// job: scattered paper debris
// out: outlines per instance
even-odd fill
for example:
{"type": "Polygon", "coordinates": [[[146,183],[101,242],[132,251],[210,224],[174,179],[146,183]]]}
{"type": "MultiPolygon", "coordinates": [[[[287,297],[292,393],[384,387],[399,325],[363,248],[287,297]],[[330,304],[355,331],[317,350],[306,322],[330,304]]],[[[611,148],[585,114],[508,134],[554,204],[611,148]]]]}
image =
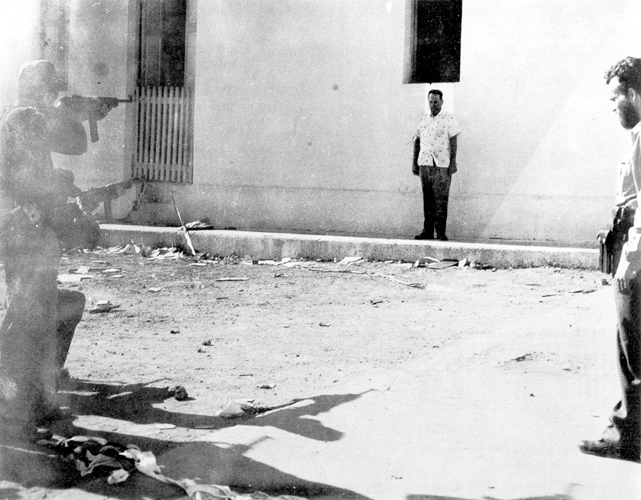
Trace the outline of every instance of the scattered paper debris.
{"type": "Polygon", "coordinates": [[[213,230],[215,226],[211,225],[206,219],[204,220],[200,220],[189,222],[185,224],[186,229],[191,230],[213,230]]]}
{"type": "Polygon", "coordinates": [[[87,311],[91,314],[104,313],[109,312],[120,307],[121,306],[117,304],[113,304],[108,301],[106,302],[99,302],[92,308],[87,311]]]}
{"type": "Polygon", "coordinates": [[[339,265],[348,265],[363,260],[363,258],[358,256],[353,256],[355,257],[346,257],[342,259],[339,263],[339,265]]]}
{"type": "Polygon", "coordinates": [[[417,260],[414,265],[414,267],[426,267],[428,264],[440,262],[438,259],[431,257],[427,256],[417,260]]]}
{"type": "Polygon", "coordinates": [[[93,279],[94,277],[93,275],[85,274],[59,274],[57,277],[57,281],[60,283],[69,283],[80,282],[80,281],[93,279]]]}
{"type": "Polygon", "coordinates": [[[415,265],[411,263],[405,263],[399,262],[397,263],[392,263],[393,266],[396,267],[403,269],[410,269],[415,265]]]}
{"type": "Polygon", "coordinates": [[[273,407],[268,407],[256,405],[253,399],[236,399],[228,402],[223,409],[215,415],[224,418],[236,418],[246,416],[259,414],[273,409],[273,407]]]}
{"type": "Polygon", "coordinates": [[[148,288],[148,291],[153,293],[157,293],[161,291],[163,289],[160,287],[152,287],[148,288]]]}
{"type": "Polygon", "coordinates": [[[458,261],[454,261],[444,260],[442,261],[430,263],[425,266],[426,268],[435,269],[445,269],[451,267],[457,266],[458,265],[458,261]]]}
{"type": "Polygon", "coordinates": [[[176,425],[167,423],[158,423],[154,424],[154,426],[155,428],[163,430],[176,428],[176,425]]]}
{"type": "Polygon", "coordinates": [[[137,245],[132,242],[132,243],[126,245],[120,252],[121,253],[125,255],[139,255],[141,252],[141,247],[137,245]]]}
{"type": "Polygon", "coordinates": [[[399,280],[392,276],[376,273],[376,275],[385,278],[389,279],[403,285],[409,286],[415,288],[425,288],[425,285],[420,283],[414,282],[406,282],[399,280]]]}

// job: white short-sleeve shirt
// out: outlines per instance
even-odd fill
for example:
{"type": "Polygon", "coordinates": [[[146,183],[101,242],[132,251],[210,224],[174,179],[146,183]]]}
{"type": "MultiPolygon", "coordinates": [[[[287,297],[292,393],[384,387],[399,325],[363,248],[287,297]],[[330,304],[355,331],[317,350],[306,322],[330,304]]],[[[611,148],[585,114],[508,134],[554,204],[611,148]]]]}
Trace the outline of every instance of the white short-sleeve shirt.
{"type": "Polygon", "coordinates": [[[450,163],[450,138],[457,136],[462,132],[454,116],[442,110],[437,116],[433,116],[429,113],[424,114],[419,123],[418,127],[417,134],[420,139],[420,151],[418,161],[418,165],[435,165],[442,168],[448,168],[450,163]]]}

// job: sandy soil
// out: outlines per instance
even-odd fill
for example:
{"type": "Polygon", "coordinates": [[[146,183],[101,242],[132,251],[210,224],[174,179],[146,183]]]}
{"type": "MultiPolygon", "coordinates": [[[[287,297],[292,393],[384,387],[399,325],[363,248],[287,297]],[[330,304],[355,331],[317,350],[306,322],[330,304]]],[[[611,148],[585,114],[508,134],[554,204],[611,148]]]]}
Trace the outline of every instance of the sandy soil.
{"type": "Polygon", "coordinates": [[[604,276],[599,273],[554,269],[498,270],[412,268],[410,263],[359,262],[348,264],[297,261],[275,266],[268,262],[251,265],[251,259],[200,260],[206,265],[196,268],[192,259],[149,260],[135,256],[95,253],[66,258],[61,271],[85,266],[118,268],[116,276],[93,272],[94,278],[66,286],[86,293],[88,310],[98,302],[107,300],[120,306],[108,313],[86,314],[78,328],[66,366],[74,378],[158,386],[183,385],[194,400],[208,399],[211,411],[235,397],[254,398],[266,404],[278,404],[289,399],[330,390],[332,385],[377,369],[398,366],[413,358],[438,357],[438,348],[463,338],[471,339],[512,318],[533,318],[548,311],[550,305],[571,307],[575,293],[595,291],[604,276]],[[245,279],[241,281],[217,281],[224,278],[245,279]],[[264,384],[274,389],[257,389],[264,384]]]}
{"type": "MultiPolygon", "coordinates": [[[[257,406],[273,406],[313,395],[332,394],[333,388],[352,380],[369,377],[413,363],[428,363],[444,370],[482,362],[484,342],[490,342],[491,332],[521,329],[521,337],[537,330],[537,324],[558,324],[559,336],[573,328],[568,319],[585,317],[589,310],[583,297],[602,288],[604,275],[592,271],[543,268],[513,270],[460,268],[431,269],[404,263],[359,261],[351,264],[313,261],[259,262],[247,257],[203,260],[182,257],[151,260],[136,254],[125,255],[112,249],[66,255],[62,260],[61,275],[86,265],[92,278],[59,286],[83,291],[87,298],[87,311],[76,333],[66,365],[71,377],[61,393],[61,403],[72,407],[75,427],[104,434],[113,439],[135,441],[157,453],[199,438],[211,427],[234,424],[233,419],[222,425],[211,418],[234,398],[252,399],[257,406]],[[181,402],[167,396],[166,387],[184,385],[190,397],[181,402]],[[111,311],[93,314],[88,311],[103,300],[119,306],[111,311]],[[159,422],[174,424],[177,428],[161,430],[142,426],[159,422]]],[[[579,351],[574,355],[556,351],[552,339],[534,349],[507,344],[501,356],[492,350],[493,362],[498,358],[507,374],[526,365],[535,386],[538,373],[545,379],[551,372],[570,377],[591,369],[592,358],[579,351]]],[[[33,498],[44,498],[49,484],[4,475],[0,479],[32,489],[33,498]]]]}

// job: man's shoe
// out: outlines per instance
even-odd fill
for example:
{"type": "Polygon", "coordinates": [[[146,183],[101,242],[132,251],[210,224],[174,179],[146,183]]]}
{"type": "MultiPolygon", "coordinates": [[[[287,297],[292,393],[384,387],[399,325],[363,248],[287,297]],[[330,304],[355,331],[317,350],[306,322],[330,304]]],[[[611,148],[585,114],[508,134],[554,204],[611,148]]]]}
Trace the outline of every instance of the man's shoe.
{"type": "Polygon", "coordinates": [[[445,235],[440,235],[439,237],[438,235],[438,240],[443,241],[449,241],[449,238],[445,235]]]}
{"type": "Polygon", "coordinates": [[[612,442],[601,440],[592,441],[586,440],[579,445],[579,450],[583,453],[605,458],[618,459],[641,463],[640,453],[638,449],[631,449],[627,447],[622,447],[619,442],[612,442]]]}
{"type": "Polygon", "coordinates": [[[434,236],[429,234],[430,233],[424,233],[424,232],[417,235],[413,238],[416,240],[433,240],[434,238],[434,236]]]}

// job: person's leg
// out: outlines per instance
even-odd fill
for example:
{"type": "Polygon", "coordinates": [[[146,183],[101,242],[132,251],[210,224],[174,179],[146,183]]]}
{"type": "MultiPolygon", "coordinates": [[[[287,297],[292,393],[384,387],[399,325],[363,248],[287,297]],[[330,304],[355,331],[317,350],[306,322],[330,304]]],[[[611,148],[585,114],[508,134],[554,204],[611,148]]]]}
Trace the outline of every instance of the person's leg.
{"type": "Polygon", "coordinates": [[[85,305],[85,296],[81,292],[63,289],[59,289],[57,293],[58,295],[57,313],[56,336],[57,343],[56,352],[56,367],[58,371],[62,370],[64,366],[70,347],[77,324],[81,321],[85,305]]]}
{"type": "Polygon", "coordinates": [[[7,313],[0,329],[0,362],[4,383],[14,386],[15,390],[4,393],[0,404],[3,408],[4,419],[16,423],[27,430],[38,422],[47,411],[55,377],[53,358],[55,343],[56,294],[55,287],[55,274],[48,279],[40,273],[38,281],[26,280],[18,280],[10,301],[7,313]]]}
{"type": "Polygon", "coordinates": [[[641,374],[641,352],[640,345],[641,323],[641,278],[630,281],[631,293],[624,294],[615,289],[615,303],[617,315],[617,329],[618,367],[622,391],[622,398],[615,406],[610,416],[611,425],[607,427],[599,441],[584,441],[580,446],[581,451],[600,456],[636,461],[640,461],[641,449],[641,408],[640,404],[641,386],[639,378],[641,374]]]}
{"type": "Polygon", "coordinates": [[[641,278],[636,278],[630,282],[631,292],[628,296],[615,291],[615,302],[617,306],[617,315],[618,323],[617,328],[618,366],[622,390],[622,399],[620,404],[616,406],[611,417],[612,422],[619,432],[622,451],[625,455],[639,459],[641,448],[641,408],[640,404],[641,384],[641,278]]]}
{"type": "Polygon", "coordinates": [[[442,168],[434,167],[432,175],[434,190],[434,213],[435,229],[437,238],[441,240],[447,240],[446,231],[446,226],[448,207],[449,194],[451,182],[451,176],[447,168],[442,168]]]}
{"type": "Polygon", "coordinates": [[[56,280],[59,254],[56,238],[52,231],[27,223],[14,225],[3,232],[2,258],[7,279],[8,295],[8,308],[0,329],[0,418],[2,425],[11,429],[22,429],[29,432],[46,411],[55,375],[54,358],[57,299],[56,280]]]}
{"type": "Polygon", "coordinates": [[[416,236],[417,239],[434,239],[434,220],[433,216],[434,208],[434,192],[432,182],[430,175],[430,167],[423,165],[419,167],[419,175],[422,187],[423,201],[424,223],[422,233],[416,236]]]}

